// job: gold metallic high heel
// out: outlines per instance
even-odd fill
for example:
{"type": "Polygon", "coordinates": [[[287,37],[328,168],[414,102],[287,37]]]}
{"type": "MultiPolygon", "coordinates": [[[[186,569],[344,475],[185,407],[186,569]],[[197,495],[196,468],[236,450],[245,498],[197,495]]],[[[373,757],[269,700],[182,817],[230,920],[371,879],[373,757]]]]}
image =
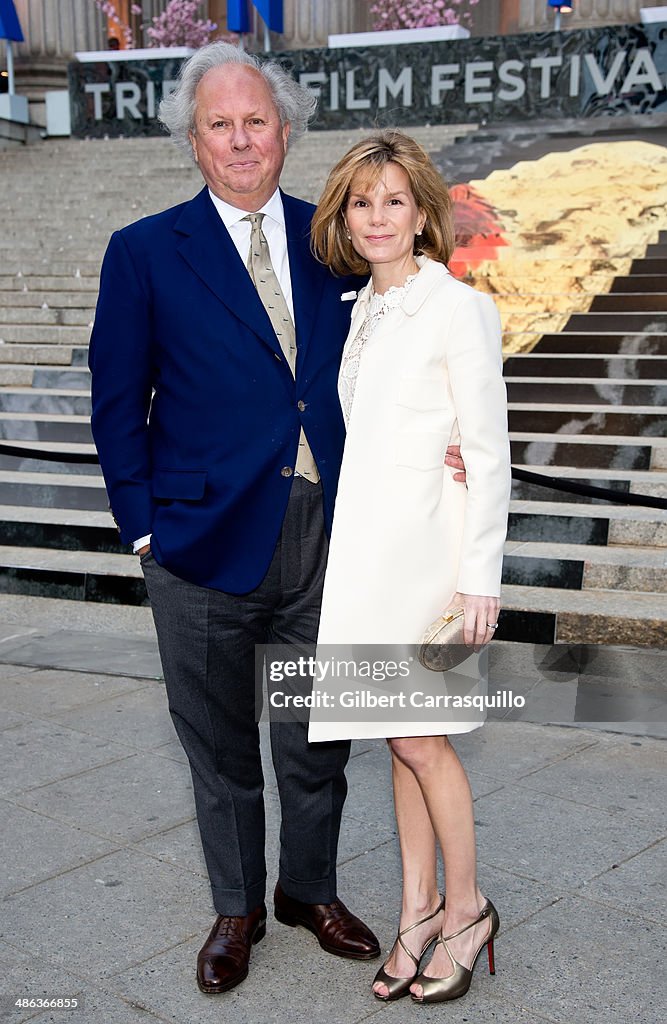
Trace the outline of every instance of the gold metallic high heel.
{"type": "Polygon", "coordinates": [[[495,974],[494,945],[494,938],[499,928],[499,916],[493,904],[487,899],[485,906],[474,921],[448,936],[441,936],[436,940],[436,944],[442,944],[453,966],[453,973],[445,978],[430,977],[419,974],[412,981],[422,987],[422,997],[411,994],[413,1001],[420,1003],[433,1003],[455,999],[464,995],[469,989],[476,962],[483,948],[487,947],[490,974],[495,974]],[[446,943],[488,918],[490,919],[490,929],[488,935],[484,938],[476,952],[470,968],[467,968],[455,960],[446,943]]]}
{"type": "Polygon", "coordinates": [[[435,940],[436,936],[434,936],[426,942],[418,958],[403,942],[403,937],[413,930],[435,917],[444,907],[446,897],[443,897],[439,905],[432,913],[402,930],[398,931],[396,941],[415,964],[415,972],[410,978],[395,978],[386,973],[384,966],[379,969],[372,984],[379,982],[385,985],[388,990],[388,995],[382,995],[372,989],[374,997],[383,1001],[392,1001],[401,997],[406,994],[417,976],[420,962],[426,951],[435,940]]]}

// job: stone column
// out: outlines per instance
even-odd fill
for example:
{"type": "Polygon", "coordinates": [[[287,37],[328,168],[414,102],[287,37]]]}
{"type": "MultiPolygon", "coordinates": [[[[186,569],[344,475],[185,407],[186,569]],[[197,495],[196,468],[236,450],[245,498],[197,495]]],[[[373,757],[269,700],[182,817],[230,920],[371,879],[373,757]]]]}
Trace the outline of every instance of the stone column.
{"type": "Polygon", "coordinates": [[[63,89],[67,87],[67,65],[75,51],[104,48],[106,40],[104,32],[104,19],[91,0],[42,0],[14,0],[24,37],[24,42],[16,46],[16,80],[17,92],[29,98],[31,120],[40,125],[45,125],[44,91],[52,89],[63,89]]]}
{"type": "MultiPolygon", "coordinates": [[[[285,0],[284,9],[284,35],[271,34],[272,49],[276,51],[291,49],[302,49],[326,46],[329,34],[366,31],[369,27],[368,5],[357,0],[338,0],[334,3],[329,0],[285,0]]],[[[263,28],[257,28],[252,37],[250,49],[263,49],[263,28]]]]}

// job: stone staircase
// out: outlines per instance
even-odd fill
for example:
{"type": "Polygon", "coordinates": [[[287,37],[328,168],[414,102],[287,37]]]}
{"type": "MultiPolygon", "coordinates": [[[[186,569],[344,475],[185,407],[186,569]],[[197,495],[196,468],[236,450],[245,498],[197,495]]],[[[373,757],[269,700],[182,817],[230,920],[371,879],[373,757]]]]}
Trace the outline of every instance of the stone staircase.
{"type": "MultiPolygon", "coordinates": [[[[117,140],[96,142],[60,142],[0,153],[4,190],[0,244],[0,442],[86,458],[92,454],[87,346],[103,250],[111,230],[134,219],[190,197],[201,186],[198,174],[167,140],[117,140]]],[[[667,231],[659,232],[642,257],[612,263],[601,294],[588,297],[589,310],[572,312],[561,331],[543,334],[531,351],[512,353],[506,361],[513,463],[527,470],[642,494],[667,497],[667,443],[665,427],[667,372],[667,231]]],[[[665,645],[667,629],[667,512],[654,508],[611,504],[515,481],[507,542],[500,638],[545,643],[556,641],[665,645]]],[[[98,466],[0,453],[0,618],[4,601],[63,599],[130,606],[146,603],[139,563],[119,547],[98,466]]],[[[312,134],[287,158],[285,189],[316,200],[331,164],[360,135],[359,131],[312,134]]],[[[433,154],[461,151],[469,164],[476,137],[456,147],[451,140],[465,129],[411,129],[433,154]]],[[[504,309],[505,295],[496,293],[511,349],[517,300],[504,309]]],[[[538,257],[554,265],[549,279],[556,282],[564,257],[544,249],[538,257]]],[[[525,292],[525,304],[539,304],[540,295],[525,292]]],[[[475,283],[485,288],[483,269],[475,283]]]]}

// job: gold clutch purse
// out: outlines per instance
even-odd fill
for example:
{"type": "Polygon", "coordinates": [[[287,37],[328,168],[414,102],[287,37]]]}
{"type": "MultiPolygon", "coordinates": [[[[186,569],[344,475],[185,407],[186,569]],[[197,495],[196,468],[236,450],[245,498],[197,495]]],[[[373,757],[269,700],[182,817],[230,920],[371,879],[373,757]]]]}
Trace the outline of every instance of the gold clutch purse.
{"type": "Polygon", "coordinates": [[[417,657],[420,664],[425,668],[432,671],[443,672],[456,667],[468,658],[473,652],[473,648],[465,646],[463,637],[464,619],[464,610],[461,605],[450,609],[429,625],[422,636],[417,649],[417,657]]]}

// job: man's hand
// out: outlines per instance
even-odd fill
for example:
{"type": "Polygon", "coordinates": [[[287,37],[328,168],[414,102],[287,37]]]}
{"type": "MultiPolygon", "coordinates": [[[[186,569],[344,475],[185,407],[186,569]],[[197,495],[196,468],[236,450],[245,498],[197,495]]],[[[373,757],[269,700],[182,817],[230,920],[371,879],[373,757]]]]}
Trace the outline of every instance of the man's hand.
{"type": "Polygon", "coordinates": [[[466,479],[465,465],[460,453],[460,446],[456,445],[451,445],[447,447],[445,459],[445,464],[458,471],[453,474],[453,479],[458,482],[465,483],[466,479]]]}
{"type": "Polygon", "coordinates": [[[147,544],[140,548],[136,551],[136,554],[140,557],[147,553],[151,550],[151,548],[150,544],[147,544]]]}

